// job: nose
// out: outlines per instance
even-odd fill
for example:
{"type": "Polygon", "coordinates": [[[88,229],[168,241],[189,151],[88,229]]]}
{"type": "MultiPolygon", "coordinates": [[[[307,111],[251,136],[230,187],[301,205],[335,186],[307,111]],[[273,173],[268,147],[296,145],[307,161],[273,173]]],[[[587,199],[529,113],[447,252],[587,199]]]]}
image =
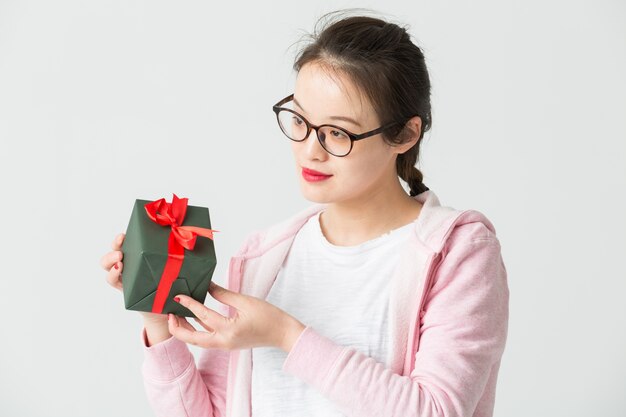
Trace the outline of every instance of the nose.
{"type": "Polygon", "coordinates": [[[324,157],[324,154],[327,154],[326,150],[322,146],[318,138],[317,133],[315,129],[311,129],[309,135],[303,142],[308,158],[320,157],[324,157]]]}

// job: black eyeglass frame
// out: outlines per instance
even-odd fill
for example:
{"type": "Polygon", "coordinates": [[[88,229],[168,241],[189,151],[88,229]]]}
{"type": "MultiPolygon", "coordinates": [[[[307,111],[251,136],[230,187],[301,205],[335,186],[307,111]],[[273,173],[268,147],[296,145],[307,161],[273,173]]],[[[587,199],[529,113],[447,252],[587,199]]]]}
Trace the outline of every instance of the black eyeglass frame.
{"type": "Polygon", "coordinates": [[[359,134],[353,133],[342,127],[336,125],[330,124],[315,125],[311,123],[303,116],[294,110],[287,108],[281,106],[293,99],[294,95],[293,93],[282,99],[273,106],[273,110],[276,115],[277,121],[282,132],[292,141],[301,142],[307,139],[312,129],[316,131],[317,138],[324,150],[333,156],[342,157],[347,156],[352,150],[354,141],[364,139],[375,135],[395,125],[400,124],[400,122],[392,122],[370,131],[359,134]],[[325,126],[327,126],[335,128],[347,134],[350,139],[350,148],[344,155],[338,155],[331,152],[326,148],[320,138],[318,129],[325,126]],[[307,127],[307,132],[303,139],[299,140],[294,139],[288,136],[284,130],[280,122],[279,113],[281,111],[287,111],[296,115],[304,121],[307,127]]]}

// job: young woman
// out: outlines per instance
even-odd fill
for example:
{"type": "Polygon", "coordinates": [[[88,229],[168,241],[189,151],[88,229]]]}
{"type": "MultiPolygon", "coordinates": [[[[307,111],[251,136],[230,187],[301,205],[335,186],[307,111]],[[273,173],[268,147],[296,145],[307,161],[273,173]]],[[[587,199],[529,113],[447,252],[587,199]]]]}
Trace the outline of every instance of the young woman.
{"type": "MultiPolygon", "coordinates": [[[[204,331],[197,331],[185,318],[144,313],[145,325],[140,336],[145,352],[143,375],[149,401],[158,416],[447,416],[491,416],[494,409],[496,382],[507,335],[509,291],[499,243],[493,225],[481,212],[443,207],[434,192],[422,183],[422,175],[416,167],[421,140],[431,125],[430,82],[423,55],[403,27],[373,17],[352,16],[329,23],[298,56],[294,66],[297,76],[294,92],[272,106],[280,128],[291,148],[303,195],[314,204],[285,221],[249,235],[229,265],[228,289],[213,284],[208,292],[226,308],[219,313],[184,295],[170,294],[195,314],[204,331]],[[204,347],[197,364],[186,343],[204,347]],[[410,196],[403,189],[400,178],[410,186],[410,196]]],[[[120,250],[124,235],[120,234],[102,260],[110,284],[121,290],[123,255],[120,250]]]]}

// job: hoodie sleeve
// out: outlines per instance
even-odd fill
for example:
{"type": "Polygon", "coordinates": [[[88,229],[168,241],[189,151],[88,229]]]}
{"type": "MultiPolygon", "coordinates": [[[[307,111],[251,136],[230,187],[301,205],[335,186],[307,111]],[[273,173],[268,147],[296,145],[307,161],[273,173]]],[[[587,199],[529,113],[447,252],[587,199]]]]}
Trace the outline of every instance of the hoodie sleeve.
{"type": "Polygon", "coordinates": [[[421,320],[419,349],[414,353],[415,365],[409,377],[394,373],[383,364],[353,348],[339,345],[309,327],[302,332],[283,363],[283,370],[301,379],[318,390],[337,406],[338,410],[347,416],[362,416],[465,417],[473,415],[480,399],[485,394],[494,398],[495,392],[486,392],[491,378],[496,378],[508,331],[508,311],[509,293],[506,270],[502,259],[499,241],[482,223],[470,223],[456,227],[452,232],[444,249],[445,256],[435,273],[432,287],[426,297],[421,320]]]}
{"type": "Polygon", "coordinates": [[[218,349],[202,349],[197,366],[187,344],[173,337],[148,347],[145,327],[140,334],[144,352],[144,361],[142,367],[143,380],[148,401],[156,416],[163,417],[181,416],[190,417],[222,417],[226,415],[226,397],[229,351],[218,349]]]}

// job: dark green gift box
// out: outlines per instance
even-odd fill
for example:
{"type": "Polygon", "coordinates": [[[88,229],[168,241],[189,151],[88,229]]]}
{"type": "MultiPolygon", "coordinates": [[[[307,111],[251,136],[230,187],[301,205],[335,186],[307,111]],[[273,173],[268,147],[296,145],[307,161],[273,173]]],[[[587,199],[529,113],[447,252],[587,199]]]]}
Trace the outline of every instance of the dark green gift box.
{"type": "Polygon", "coordinates": [[[171,221],[177,226],[194,226],[205,229],[211,229],[208,207],[188,206],[186,198],[180,199],[174,194],[171,204],[162,199],[154,201],[137,199],[134,205],[122,247],[124,266],[122,276],[124,299],[126,309],[131,310],[160,313],[164,314],[171,313],[185,317],[196,317],[191,311],[173,300],[174,295],[183,294],[190,296],[199,302],[204,303],[216,262],[214,243],[212,238],[194,234],[182,227],[176,234],[173,226],[168,224],[159,224],[149,216],[148,204],[164,223],[171,221]],[[162,307],[153,311],[157,289],[161,283],[162,288],[159,293],[165,296],[166,280],[161,280],[167,262],[171,262],[168,268],[176,270],[172,265],[180,264],[180,270],[173,282],[162,307]],[[174,237],[178,235],[192,236],[191,250],[180,245],[174,237]],[[179,250],[172,250],[172,245],[177,246],[179,250]],[[181,266],[180,260],[184,253],[181,266]]]}

